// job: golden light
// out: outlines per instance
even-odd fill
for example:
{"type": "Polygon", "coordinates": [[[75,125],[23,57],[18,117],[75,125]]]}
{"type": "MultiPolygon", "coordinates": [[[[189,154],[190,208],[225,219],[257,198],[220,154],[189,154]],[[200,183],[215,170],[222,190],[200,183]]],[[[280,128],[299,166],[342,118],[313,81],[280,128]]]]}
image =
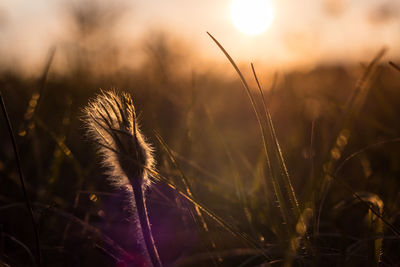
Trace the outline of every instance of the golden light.
{"type": "Polygon", "coordinates": [[[232,20],[235,27],[241,32],[250,35],[256,35],[260,34],[264,32],[268,29],[272,22],[274,17],[274,12],[272,6],[268,0],[234,0],[232,5],[231,14],[232,20]]]}

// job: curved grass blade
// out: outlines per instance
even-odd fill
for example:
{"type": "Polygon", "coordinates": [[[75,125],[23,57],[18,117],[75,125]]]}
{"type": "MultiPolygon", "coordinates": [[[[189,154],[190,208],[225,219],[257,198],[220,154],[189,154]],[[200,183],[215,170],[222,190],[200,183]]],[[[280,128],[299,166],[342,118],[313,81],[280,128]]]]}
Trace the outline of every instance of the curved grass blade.
{"type": "Polygon", "coordinates": [[[388,140],[387,140],[375,143],[368,146],[353,153],[343,160],[338,166],[333,174],[333,178],[335,178],[335,180],[339,180],[346,188],[346,189],[352,193],[352,195],[366,206],[367,206],[370,211],[376,216],[394,233],[398,236],[400,236],[400,230],[398,229],[386,219],[383,217],[383,213],[377,211],[372,207],[365,202],[362,197],[358,195],[359,194],[354,191],[353,191],[349,185],[340,179],[338,179],[338,175],[340,171],[344,166],[344,165],[352,159],[367,151],[371,149],[382,145],[394,143],[398,143],[400,142],[400,138],[396,138],[388,140]]]}
{"type": "Polygon", "coordinates": [[[300,214],[300,210],[299,206],[291,180],[286,165],[282,152],[275,130],[270,112],[268,107],[261,87],[256,73],[254,67],[253,63],[251,63],[251,67],[257,84],[257,86],[261,95],[263,106],[268,125],[269,130],[272,137],[273,142],[276,154],[277,154],[282,173],[283,174],[284,182],[288,195],[290,201],[292,206],[296,213],[296,217],[299,218],[300,214]]]}
{"type": "MultiPolygon", "coordinates": [[[[261,96],[266,119],[272,140],[273,140],[274,148],[281,169],[283,181],[286,189],[287,195],[293,208],[296,221],[296,234],[293,238],[294,242],[298,234],[302,237],[305,236],[305,242],[306,246],[310,252],[314,254],[314,251],[310,242],[310,238],[307,233],[306,216],[308,209],[301,211],[289,174],[277,136],[275,130],[271,115],[265,99],[264,94],[257,76],[253,63],[251,65],[252,71],[257,84],[257,86],[261,96]]],[[[291,246],[294,253],[297,249],[297,247],[291,246]]],[[[291,261],[290,257],[286,261],[291,261]]]]}
{"type": "MultiPolygon", "coordinates": [[[[4,237],[6,237],[24,249],[28,255],[32,263],[35,264],[36,261],[34,256],[32,252],[31,251],[28,246],[21,241],[15,237],[9,234],[5,233],[3,233],[4,237]]],[[[1,263],[2,263],[0,260],[0,266],[2,266],[1,263]]]]}
{"type": "Polygon", "coordinates": [[[211,34],[207,32],[207,33],[211,38],[214,41],[224,54],[232,65],[239,76],[242,83],[247,93],[251,103],[252,107],[257,119],[262,137],[263,145],[267,163],[268,167],[269,175],[271,179],[275,194],[277,198],[281,213],[284,224],[288,227],[288,232],[292,231],[289,225],[289,220],[291,213],[284,200],[282,193],[279,183],[275,175],[275,171],[273,166],[270,160],[270,154],[268,149],[267,142],[266,132],[263,125],[261,118],[261,114],[256,105],[254,98],[246,81],[244,77],[234,61],[228,53],[224,48],[211,34]]]}

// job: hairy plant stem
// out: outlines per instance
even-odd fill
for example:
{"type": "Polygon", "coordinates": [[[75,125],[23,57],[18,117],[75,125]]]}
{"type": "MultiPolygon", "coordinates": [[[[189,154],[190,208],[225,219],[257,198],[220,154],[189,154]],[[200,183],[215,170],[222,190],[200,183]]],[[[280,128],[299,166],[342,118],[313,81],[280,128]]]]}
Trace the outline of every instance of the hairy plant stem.
{"type": "Polygon", "coordinates": [[[162,266],[154,240],[152,234],[149,220],[147,210],[143,188],[141,179],[132,179],[131,181],[134,194],[135,202],[138,216],[143,236],[147,251],[149,255],[151,261],[154,267],[160,267],[162,266]]]}

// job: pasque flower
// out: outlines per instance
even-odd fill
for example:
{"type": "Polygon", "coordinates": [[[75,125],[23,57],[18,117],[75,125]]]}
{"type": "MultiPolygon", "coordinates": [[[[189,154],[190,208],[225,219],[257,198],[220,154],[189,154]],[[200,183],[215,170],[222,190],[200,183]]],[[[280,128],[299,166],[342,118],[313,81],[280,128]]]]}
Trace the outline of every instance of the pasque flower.
{"type": "Polygon", "coordinates": [[[98,150],[102,157],[102,163],[107,167],[109,179],[114,186],[119,187],[126,188],[132,196],[132,209],[139,222],[138,229],[140,229],[139,234],[143,239],[144,247],[148,254],[149,260],[154,266],[161,266],[161,262],[153,238],[149,221],[145,195],[146,189],[150,184],[151,173],[154,173],[154,160],[151,146],[146,142],[145,138],[140,131],[132,99],[128,94],[124,93],[118,94],[113,91],[102,91],[94,100],[90,101],[88,105],[84,110],[84,122],[86,126],[88,137],[94,141],[98,146],[98,150]]]}

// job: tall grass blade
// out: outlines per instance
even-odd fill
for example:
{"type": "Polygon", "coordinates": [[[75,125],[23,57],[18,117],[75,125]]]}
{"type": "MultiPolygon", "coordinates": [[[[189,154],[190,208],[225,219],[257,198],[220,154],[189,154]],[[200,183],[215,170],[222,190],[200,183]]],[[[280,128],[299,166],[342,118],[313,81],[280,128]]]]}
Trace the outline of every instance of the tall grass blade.
{"type": "Polygon", "coordinates": [[[291,180],[286,165],[282,152],[275,130],[272,120],[272,118],[264,96],[263,91],[260,84],[256,73],[253,65],[251,62],[251,66],[257,85],[258,89],[261,95],[264,110],[268,125],[269,130],[272,137],[273,142],[275,151],[278,157],[279,162],[282,174],[283,174],[284,182],[287,191],[287,195],[296,214],[296,218],[299,218],[300,214],[300,210],[299,206],[291,180]]]}
{"type": "Polygon", "coordinates": [[[27,208],[30,215],[32,226],[34,231],[36,250],[36,264],[41,267],[41,251],[40,244],[39,233],[34,216],[30,200],[26,188],[22,168],[19,154],[16,141],[10,120],[7,111],[1,91],[0,92],[0,102],[2,111],[7,125],[10,138],[11,139],[14,152],[18,171],[22,189],[27,208]]]}
{"type": "Polygon", "coordinates": [[[39,97],[36,110],[35,109],[35,114],[40,107],[43,94],[46,89],[46,85],[50,69],[53,62],[54,57],[56,52],[56,47],[53,47],[49,50],[46,63],[43,69],[43,71],[41,77],[39,81],[39,97]]]}
{"type": "Polygon", "coordinates": [[[323,169],[324,173],[320,187],[317,189],[321,192],[319,205],[316,222],[317,221],[316,231],[317,235],[319,231],[319,223],[325,201],[329,192],[336,164],[341,157],[351,135],[351,131],[353,122],[357,117],[365,101],[370,90],[373,79],[377,71],[379,62],[386,53],[387,49],[383,48],[375,56],[368,65],[359,81],[358,82],[355,89],[349,97],[345,106],[344,113],[344,118],[339,125],[339,133],[331,150],[328,161],[324,164],[323,169]]]}
{"type": "Polygon", "coordinates": [[[35,122],[34,120],[37,115],[43,99],[43,95],[45,91],[49,73],[54,57],[56,51],[55,46],[49,50],[47,59],[38,83],[38,90],[34,91],[29,102],[30,103],[24,115],[26,121],[23,126],[19,128],[19,132],[23,136],[28,136],[35,126],[35,122]]]}
{"type": "MultiPolygon", "coordinates": [[[[296,234],[302,237],[305,236],[306,238],[306,245],[309,251],[313,253],[313,249],[309,241],[310,239],[307,233],[307,227],[306,222],[312,213],[313,211],[308,208],[305,208],[304,211],[301,211],[289,174],[278,139],[276,133],[272,119],[263,91],[256,73],[253,63],[251,63],[252,70],[259,92],[261,96],[263,107],[265,113],[265,117],[267,121],[269,132],[273,142],[275,152],[277,156],[281,171],[288,198],[290,199],[291,206],[294,211],[294,215],[296,220],[296,234]]],[[[297,250],[298,244],[296,241],[296,236],[293,236],[293,242],[291,248],[294,253],[297,250]]],[[[272,86],[274,86],[276,79],[275,79],[272,86]]],[[[287,261],[291,261],[290,257],[287,261]]]]}
{"type": "Polygon", "coordinates": [[[247,93],[251,103],[252,107],[257,119],[262,137],[263,145],[266,157],[268,168],[269,174],[274,190],[275,194],[277,198],[281,213],[284,224],[288,227],[288,232],[292,232],[289,222],[289,218],[291,217],[291,213],[289,209],[286,205],[279,183],[275,175],[275,170],[270,160],[270,155],[267,144],[267,138],[266,134],[261,118],[261,114],[256,105],[254,98],[250,89],[244,77],[234,61],[228,53],[224,48],[211,34],[207,32],[207,33],[222,51],[232,65],[239,76],[242,83],[247,93]]]}
{"type": "Polygon", "coordinates": [[[371,88],[372,81],[375,76],[378,66],[379,62],[388,50],[386,48],[382,48],[375,56],[368,65],[363,74],[361,78],[358,82],[355,89],[348,99],[347,104],[345,109],[345,113],[347,116],[347,121],[344,123],[351,123],[348,121],[357,116],[361,109],[371,88]]]}

